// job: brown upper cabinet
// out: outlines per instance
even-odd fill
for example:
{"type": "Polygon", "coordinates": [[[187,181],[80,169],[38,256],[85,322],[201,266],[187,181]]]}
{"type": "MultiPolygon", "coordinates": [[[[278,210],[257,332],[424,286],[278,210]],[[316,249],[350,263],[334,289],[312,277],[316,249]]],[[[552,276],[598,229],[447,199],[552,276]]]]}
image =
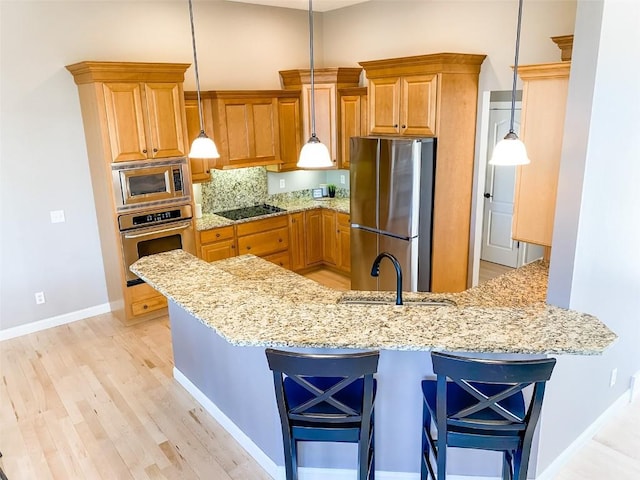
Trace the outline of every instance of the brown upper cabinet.
{"type": "Polygon", "coordinates": [[[372,115],[369,120],[369,130],[372,134],[395,135],[434,136],[436,131],[437,105],[437,74],[427,75],[410,75],[394,77],[369,78],[369,96],[372,106],[372,115]]]}
{"type": "Polygon", "coordinates": [[[339,132],[339,140],[340,150],[338,158],[338,168],[345,169],[350,169],[350,138],[364,136],[368,135],[368,96],[366,87],[352,87],[354,88],[339,89],[338,93],[339,97],[339,115],[340,119],[339,132]]]}
{"type": "MultiPolygon", "coordinates": [[[[201,94],[205,131],[215,142],[221,157],[208,163],[210,168],[225,169],[266,165],[283,164],[282,153],[289,155],[299,143],[299,126],[290,123],[300,118],[294,110],[299,104],[299,96],[292,92],[278,91],[208,91],[201,94]],[[282,126],[280,122],[280,112],[284,113],[282,126]],[[280,143],[282,136],[285,141],[284,146],[280,143]],[[297,140],[296,146],[290,145],[297,140]]],[[[197,92],[186,92],[185,101],[189,103],[197,100],[197,92]]],[[[194,132],[190,126],[189,137],[194,136],[194,132]]],[[[199,133],[199,122],[196,126],[199,133]]]]}
{"type": "Polygon", "coordinates": [[[187,154],[183,108],[183,76],[189,64],[176,64],[175,71],[161,71],[161,64],[154,64],[133,76],[126,74],[140,64],[125,62],[82,62],[66,67],[74,76],[77,85],[93,83],[104,101],[98,106],[104,110],[108,150],[104,155],[112,162],[120,162],[183,156],[187,154]]]}
{"type": "Polygon", "coordinates": [[[273,165],[267,165],[266,170],[280,172],[296,170],[300,151],[302,147],[301,136],[301,115],[300,96],[295,92],[281,92],[277,98],[279,126],[280,156],[281,163],[273,165]]]}
{"type": "Polygon", "coordinates": [[[556,202],[556,198],[570,70],[570,61],[557,63],[520,66],[518,72],[523,81],[523,92],[520,137],[525,144],[531,164],[517,167],[514,203],[513,230],[513,239],[550,247],[552,239],[556,202]]]}
{"type": "Polygon", "coordinates": [[[479,71],[486,55],[442,53],[390,59],[360,62],[368,79],[369,95],[368,102],[370,134],[398,134],[414,136],[437,136],[435,182],[432,245],[432,292],[457,292],[467,289],[473,175],[479,71]]]}
{"type": "MultiPolygon", "coordinates": [[[[338,89],[358,86],[362,69],[357,68],[334,67],[330,68],[314,69],[315,114],[316,134],[320,141],[326,145],[335,166],[338,167],[338,162],[340,150],[338,140],[339,119],[338,114],[338,89]]],[[[312,126],[311,107],[311,89],[310,70],[289,70],[279,71],[283,88],[300,92],[302,99],[302,113],[303,135],[304,143],[311,135],[312,126]]]]}

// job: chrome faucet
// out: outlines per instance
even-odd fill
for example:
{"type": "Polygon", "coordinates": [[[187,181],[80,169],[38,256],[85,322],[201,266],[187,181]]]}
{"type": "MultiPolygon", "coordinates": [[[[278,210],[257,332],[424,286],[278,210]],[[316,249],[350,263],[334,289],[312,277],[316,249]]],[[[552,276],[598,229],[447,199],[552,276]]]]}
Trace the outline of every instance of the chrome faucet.
{"type": "Polygon", "coordinates": [[[376,258],[373,263],[371,271],[371,277],[379,277],[379,266],[382,259],[386,257],[392,262],[395,268],[396,272],[396,278],[397,282],[396,291],[396,305],[403,305],[402,296],[402,272],[400,264],[395,256],[387,252],[381,252],[376,258]]]}

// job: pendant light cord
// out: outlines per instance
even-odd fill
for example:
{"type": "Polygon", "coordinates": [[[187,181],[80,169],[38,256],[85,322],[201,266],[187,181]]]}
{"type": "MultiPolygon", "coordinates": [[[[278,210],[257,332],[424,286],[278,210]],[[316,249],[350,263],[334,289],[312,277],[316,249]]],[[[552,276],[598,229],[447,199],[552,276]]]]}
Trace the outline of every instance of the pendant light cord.
{"type": "Polygon", "coordinates": [[[312,0],[309,0],[309,21],[310,43],[310,69],[311,91],[311,137],[316,137],[315,114],[315,93],[314,70],[314,38],[313,31],[314,33],[313,22],[313,9],[312,0]]]}
{"type": "Polygon", "coordinates": [[[196,45],[194,25],[193,15],[192,0],[189,0],[189,5],[190,21],[193,51],[196,85],[199,116],[201,134],[204,132],[204,128],[203,115],[201,105],[199,76],[197,56],[196,49],[196,45]]]}
{"type": "Polygon", "coordinates": [[[520,35],[521,31],[521,24],[523,4],[523,0],[519,0],[519,5],[517,27],[515,53],[513,76],[512,95],[511,105],[510,128],[509,133],[515,133],[514,130],[515,102],[516,96],[517,74],[519,55],[520,35]]]}

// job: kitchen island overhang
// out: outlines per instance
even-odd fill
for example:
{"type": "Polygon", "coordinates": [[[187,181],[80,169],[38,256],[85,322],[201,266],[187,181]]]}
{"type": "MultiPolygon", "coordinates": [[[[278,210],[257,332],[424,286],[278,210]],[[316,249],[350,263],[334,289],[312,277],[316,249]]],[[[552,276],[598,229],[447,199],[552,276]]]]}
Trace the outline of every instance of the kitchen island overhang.
{"type": "MultiPolygon", "coordinates": [[[[421,410],[420,380],[432,375],[429,351],[435,349],[517,358],[522,355],[571,354],[593,355],[601,353],[616,339],[615,335],[595,317],[546,305],[546,267],[541,264],[529,265],[478,288],[457,294],[436,295],[456,301],[457,307],[418,307],[386,305],[346,305],[337,303],[345,293],[333,290],[253,256],[243,256],[208,264],[179,250],[141,258],[132,268],[135,273],[168,297],[175,365],[174,376],[205,408],[225,426],[272,476],[279,478],[283,463],[281,434],[272,381],[264,353],[267,346],[310,352],[345,351],[376,348],[381,350],[376,405],[376,471],[388,473],[388,478],[410,478],[419,471],[421,410]]],[[[355,468],[355,451],[344,445],[314,444],[300,448],[300,466],[317,469],[324,478],[349,478],[355,468]]],[[[499,476],[500,460],[493,453],[468,450],[459,454],[454,450],[450,462],[450,473],[474,476],[499,476]]],[[[410,294],[407,298],[417,298],[436,294],[410,294]]]]}

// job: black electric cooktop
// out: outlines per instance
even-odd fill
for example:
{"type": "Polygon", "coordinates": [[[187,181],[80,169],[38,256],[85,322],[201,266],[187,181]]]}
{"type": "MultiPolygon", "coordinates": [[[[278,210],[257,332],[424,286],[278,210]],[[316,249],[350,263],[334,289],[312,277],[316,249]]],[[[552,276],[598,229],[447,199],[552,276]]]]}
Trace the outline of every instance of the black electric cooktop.
{"type": "Polygon", "coordinates": [[[215,212],[215,214],[231,220],[239,220],[253,217],[266,215],[285,211],[284,209],[274,206],[266,204],[252,206],[229,210],[219,212],[215,212]]]}

